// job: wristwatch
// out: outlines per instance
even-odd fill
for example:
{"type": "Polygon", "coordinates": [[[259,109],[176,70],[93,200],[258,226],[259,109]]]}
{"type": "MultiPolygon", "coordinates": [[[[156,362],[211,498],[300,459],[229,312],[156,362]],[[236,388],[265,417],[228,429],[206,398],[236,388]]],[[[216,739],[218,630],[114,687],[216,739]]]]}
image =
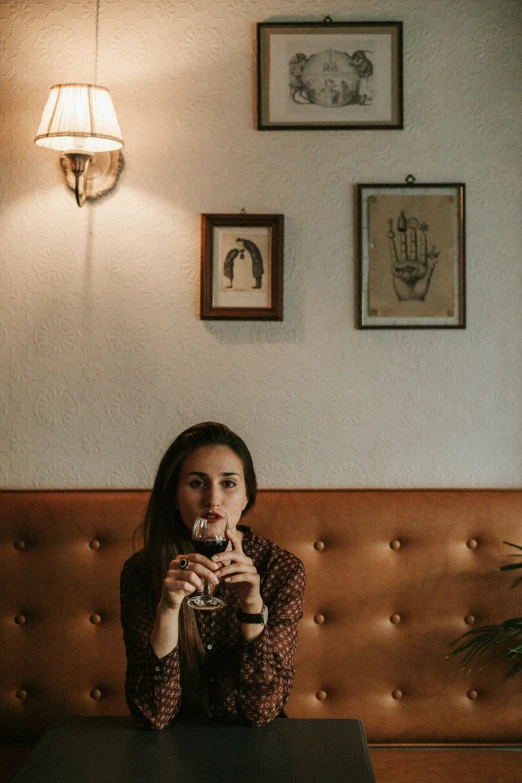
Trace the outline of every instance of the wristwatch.
{"type": "Polygon", "coordinates": [[[240,607],[237,609],[236,616],[240,623],[255,624],[262,624],[266,626],[268,621],[268,607],[264,604],[260,613],[251,614],[243,612],[240,607]]]}

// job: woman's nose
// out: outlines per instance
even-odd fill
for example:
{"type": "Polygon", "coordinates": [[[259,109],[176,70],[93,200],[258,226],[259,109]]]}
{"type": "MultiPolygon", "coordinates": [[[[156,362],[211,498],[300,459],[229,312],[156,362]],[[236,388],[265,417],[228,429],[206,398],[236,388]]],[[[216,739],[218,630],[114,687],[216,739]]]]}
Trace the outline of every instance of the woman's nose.
{"type": "Polygon", "coordinates": [[[207,489],[205,496],[205,505],[210,508],[216,508],[220,506],[221,500],[221,491],[218,486],[210,485],[207,489]]]}

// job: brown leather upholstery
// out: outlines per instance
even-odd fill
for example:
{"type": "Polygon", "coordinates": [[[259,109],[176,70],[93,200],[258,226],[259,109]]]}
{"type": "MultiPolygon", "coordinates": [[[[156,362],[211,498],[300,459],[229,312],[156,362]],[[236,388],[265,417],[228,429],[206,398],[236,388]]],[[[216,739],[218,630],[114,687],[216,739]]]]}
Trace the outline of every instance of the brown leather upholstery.
{"type": "Polygon", "coordinates": [[[437,748],[435,753],[432,749],[416,748],[371,748],[369,753],[377,783],[465,783],[520,783],[522,766],[521,753],[489,748],[437,748]]]}
{"type": "MultiPolygon", "coordinates": [[[[381,491],[280,490],[260,492],[257,505],[245,520],[259,533],[277,541],[303,559],[307,573],[306,611],[300,626],[296,684],[286,710],[291,717],[356,717],[362,719],[370,742],[520,742],[522,721],[521,683],[506,678],[504,665],[467,675],[455,659],[444,659],[450,642],[469,628],[519,615],[522,591],[509,589],[513,576],[496,571],[508,551],[503,540],[522,544],[522,491],[381,491]]],[[[132,533],[141,520],[149,492],[142,491],[0,492],[0,517],[2,662],[0,688],[0,722],[3,740],[35,739],[58,714],[101,715],[127,714],[123,691],[125,661],[119,618],[119,575],[123,562],[132,552],[132,533]]]]}

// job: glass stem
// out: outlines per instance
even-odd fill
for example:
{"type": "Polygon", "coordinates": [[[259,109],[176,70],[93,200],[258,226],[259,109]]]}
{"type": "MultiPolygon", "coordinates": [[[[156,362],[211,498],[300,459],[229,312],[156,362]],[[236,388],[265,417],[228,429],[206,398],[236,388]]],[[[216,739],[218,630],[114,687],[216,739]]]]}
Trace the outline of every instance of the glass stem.
{"type": "Polygon", "coordinates": [[[205,578],[204,583],[202,595],[205,596],[210,596],[208,579],[207,581],[205,578]]]}

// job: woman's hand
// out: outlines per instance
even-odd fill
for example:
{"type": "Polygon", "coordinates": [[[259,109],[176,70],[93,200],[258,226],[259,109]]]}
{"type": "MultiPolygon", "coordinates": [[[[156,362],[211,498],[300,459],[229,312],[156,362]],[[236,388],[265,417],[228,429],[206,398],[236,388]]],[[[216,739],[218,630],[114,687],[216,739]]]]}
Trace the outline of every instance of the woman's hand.
{"type": "Polygon", "coordinates": [[[165,657],[177,646],[179,638],[179,610],[185,598],[196,591],[201,591],[203,587],[203,582],[205,578],[212,584],[219,584],[214,572],[219,568],[211,560],[197,553],[179,554],[169,565],[169,569],[163,582],[161,598],[159,602],[154,626],[150,638],[152,648],[158,659],[165,657]],[[180,568],[182,562],[186,567],[180,568]]]}
{"type": "Polygon", "coordinates": [[[263,602],[260,592],[260,578],[251,558],[247,557],[243,552],[240,540],[235,531],[227,530],[226,534],[232,544],[232,549],[213,556],[212,561],[220,566],[219,570],[214,573],[228,584],[232,585],[239,598],[241,607],[246,613],[256,613],[261,611],[263,602]]]}
{"type": "Polygon", "coordinates": [[[219,581],[215,574],[219,566],[204,556],[196,553],[190,553],[183,555],[178,555],[169,565],[169,569],[164,580],[162,590],[162,602],[170,609],[179,609],[184,599],[196,591],[202,591],[205,578],[212,585],[217,585],[219,581]],[[184,569],[179,568],[179,564],[183,559],[188,560],[188,566],[184,569]]]}

